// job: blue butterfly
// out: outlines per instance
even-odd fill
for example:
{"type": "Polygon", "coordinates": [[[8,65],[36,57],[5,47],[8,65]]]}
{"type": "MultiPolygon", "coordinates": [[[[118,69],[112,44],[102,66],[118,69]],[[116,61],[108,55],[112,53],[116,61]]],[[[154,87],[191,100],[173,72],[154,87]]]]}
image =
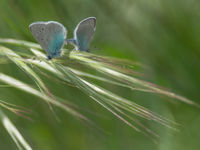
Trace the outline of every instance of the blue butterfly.
{"type": "Polygon", "coordinates": [[[47,22],[35,22],[29,25],[30,31],[31,31],[33,35],[36,40],[46,52],[47,54],[48,59],[51,59],[55,57],[59,57],[61,54],[61,50],[65,42],[65,40],[67,35],[67,31],[65,27],[61,24],[57,22],[53,21],[49,21],[47,22]]]}
{"type": "Polygon", "coordinates": [[[95,32],[96,28],[96,18],[94,17],[89,17],[85,19],[80,22],[76,27],[74,31],[74,37],[72,39],[68,39],[67,42],[68,43],[69,43],[73,45],[74,45],[76,50],[85,51],[89,51],[89,45],[92,38],[95,32]]]}

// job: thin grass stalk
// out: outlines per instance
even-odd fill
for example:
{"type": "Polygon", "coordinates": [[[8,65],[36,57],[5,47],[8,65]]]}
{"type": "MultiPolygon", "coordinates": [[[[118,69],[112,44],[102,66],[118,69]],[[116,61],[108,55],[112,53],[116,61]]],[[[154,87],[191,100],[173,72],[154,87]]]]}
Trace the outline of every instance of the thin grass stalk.
{"type": "Polygon", "coordinates": [[[77,60],[79,62],[89,66],[94,69],[105,74],[109,76],[111,76],[117,80],[121,81],[134,88],[138,85],[149,89],[154,91],[154,92],[159,94],[168,96],[169,97],[174,98],[181,101],[186,103],[192,105],[199,107],[200,107],[200,105],[194,102],[189,99],[171,92],[167,91],[168,90],[163,90],[148,82],[144,81],[143,81],[132,76],[129,76],[117,71],[112,68],[110,68],[102,63],[100,62],[95,61],[82,56],[79,52],[74,51],[70,53],[70,58],[73,59],[77,60]]]}
{"type": "Polygon", "coordinates": [[[32,150],[32,149],[25,139],[24,138],[17,129],[7,116],[4,114],[2,110],[0,110],[0,117],[1,123],[2,123],[4,127],[10,135],[13,140],[17,146],[19,150],[24,150],[22,149],[28,150],[32,150]]]}
{"type": "Polygon", "coordinates": [[[74,116],[76,116],[76,117],[86,121],[89,121],[86,117],[82,115],[68,106],[67,105],[55,100],[52,100],[51,97],[46,96],[48,95],[45,95],[37,90],[33,88],[27,84],[24,83],[9,76],[2,73],[0,73],[0,81],[1,81],[18,89],[33,95],[42,99],[58,107],[63,109],[64,110],[68,112],[74,116]]]}

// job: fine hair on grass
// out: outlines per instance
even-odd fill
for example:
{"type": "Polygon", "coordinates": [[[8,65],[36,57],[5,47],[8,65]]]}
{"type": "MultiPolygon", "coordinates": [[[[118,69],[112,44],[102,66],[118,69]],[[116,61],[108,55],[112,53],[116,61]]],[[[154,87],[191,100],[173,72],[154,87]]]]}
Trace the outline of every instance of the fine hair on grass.
{"type": "MultiPolygon", "coordinates": [[[[149,137],[155,142],[156,142],[159,137],[158,133],[157,133],[142,123],[139,119],[143,120],[156,122],[173,130],[178,130],[176,121],[171,120],[160,115],[138,104],[131,99],[125,98],[116,93],[97,84],[93,80],[109,84],[113,86],[126,88],[135,91],[162,95],[200,108],[200,105],[183,96],[171,92],[154,84],[145,81],[138,78],[140,75],[139,71],[133,70],[134,66],[140,66],[141,64],[121,59],[107,57],[85,52],[70,50],[63,48],[63,52],[62,57],[50,60],[47,60],[44,52],[38,44],[26,41],[11,39],[6,39],[0,38],[0,64],[14,63],[18,67],[32,79],[36,86],[31,85],[22,80],[17,79],[15,76],[8,75],[3,72],[0,72],[0,88],[7,87],[13,87],[38,98],[48,103],[53,113],[52,105],[62,109],[77,118],[92,125],[94,123],[83,114],[79,112],[79,108],[74,105],[70,100],[62,98],[62,96],[58,96],[51,93],[46,84],[43,82],[42,77],[44,75],[50,78],[55,78],[54,82],[60,82],[67,85],[71,85],[77,88],[81,92],[85,93],[88,97],[104,108],[126,124],[137,131],[140,132],[149,137]],[[76,65],[82,66],[89,70],[98,72],[98,75],[93,74],[83,69],[76,67],[76,65]],[[12,47],[13,46],[23,49],[19,51],[12,47]],[[73,62],[73,66],[69,64],[73,62]],[[48,75],[44,73],[48,71],[48,75]]],[[[25,148],[26,149],[32,149],[24,139],[5,114],[0,109],[0,117],[2,123],[17,145],[19,149],[25,148]]],[[[18,107],[1,100],[0,102],[0,106],[9,110],[19,115],[26,116],[27,110],[20,107],[18,107]]]]}

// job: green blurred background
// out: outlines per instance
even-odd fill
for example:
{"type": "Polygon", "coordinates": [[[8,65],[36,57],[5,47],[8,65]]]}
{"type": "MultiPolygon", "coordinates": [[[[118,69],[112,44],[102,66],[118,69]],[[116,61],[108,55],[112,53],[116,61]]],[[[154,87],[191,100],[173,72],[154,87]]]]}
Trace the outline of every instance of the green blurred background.
{"type": "MultiPolygon", "coordinates": [[[[144,75],[141,78],[165,87],[170,89],[174,92],[187,97],[199,103],[200,85],[200,0],[124,0],[17,0],[0,0],[0,37],[21,39],[35,42],[29,30],[28,25],[33,22],[38,21],[43,21],[54,20],[66,25],[68,32],[68,37],[72,37],[74,28],[79,21],[90,16],[95,16],[97,19],[97,26],[95,36],[91,44],[92,53],[96,54],[121,58],[139,62],[145,66],[141,71],[144,75]]],[[[0,99],[31,109],[33,111],[31,115],[32,121],[19,117],[5,110],[5,111],[22,134],[34,149],[43,150],[125,150],[188,150],[198,150],[200,146],[200,109],[178,102],[166,97],[157,96],[153,94],[146,94],[99,83],[98,84],[108,88],[122,96],[129,98],[144,106],[181,124],[179,128],[181,132],[175,132],[154,123],[144,122],[148,127],[152,128],[162,136],[159,139],[158,144],[154,144],[150,139],[130,128],[74,87],[64,85],[46,80],[44,76],[43,79],[54,94],[59,95],[75,103],[85,110],[83,113],[105,131],[105,133],[86,125],[80,121],[75,119],[70,115],[56,108],[55,109],[61,121],[56,121],[55,117],[49,109],[47,105],[40,100],[18,90],[11,88],[0,88],[0,99]]],[[[29,83],[33,83],[28,76],[13,64],[0,65],[0,71],[12,75],[29,83]]],[[[0,149],[5,150],[15,150],[16,146],[1,124],[0,129],[0,149]]]]}

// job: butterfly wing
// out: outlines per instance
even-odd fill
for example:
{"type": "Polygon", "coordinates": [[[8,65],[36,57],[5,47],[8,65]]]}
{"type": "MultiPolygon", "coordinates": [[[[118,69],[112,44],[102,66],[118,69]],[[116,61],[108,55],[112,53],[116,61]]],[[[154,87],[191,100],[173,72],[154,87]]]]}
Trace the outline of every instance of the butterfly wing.
{"type": "Polygon", "coordinates": [[[29,27],[33,35],[36,40],[47,53],[49,59],[60,56],[61,52],[61,49],[64,43],[67,33],[67,32],[64,26],[61,24],[57,22],[53,21],[48,21],[50,22],[38,22],[32,23],[29,27]]]}
{"type": "Polygon", "coordinates": [[[96,27],[96,18],[94,17],[90,17],[88,18],[87,18],[81,21],[77,26],[74,31],[74,38],[76,42],[76,47],[77,45],[76,49],[79,50],[84,51],[88,51],[89,45],[92,38],[94,34],[96,27]]]}

